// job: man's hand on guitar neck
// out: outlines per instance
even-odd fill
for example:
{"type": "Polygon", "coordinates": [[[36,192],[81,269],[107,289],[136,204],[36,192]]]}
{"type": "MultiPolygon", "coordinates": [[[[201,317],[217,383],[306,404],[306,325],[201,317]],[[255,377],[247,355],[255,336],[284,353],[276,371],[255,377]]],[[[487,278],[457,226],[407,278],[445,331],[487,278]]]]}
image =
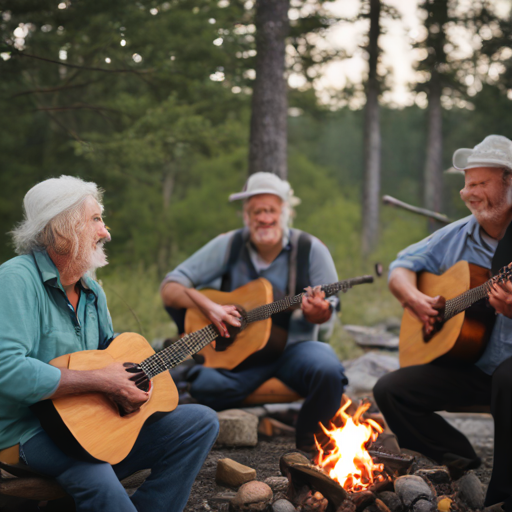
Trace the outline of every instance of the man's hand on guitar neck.
{"type": "Polygon", "coordinates": [[[325,300],[325,293],[322,291],[320,286],[313,287],[315,288],[309,287],[305,288],[306,294],[303,298],[302,303],[302,308],[305,319],[311,323],[320,324],[328,321],[332,313],[331,303],[325,300]]]}
{"type": "Polygon", "coordinates": [[[497,313],[501,314],[509,318],[512,318],[512,283],[509,281],[506,282],[501,284],[502,285],[494,284],[489,293],[489,302],[491,306],[495,309],[497,313]]]}
{"type": "Polygon", "coordinates": [[[411,315],[424,324],[425,333],[430,334],[433,330],[436,319],[440,313],[434,307],[438,301],[439,297],[431,297],[420,292],[417,287],[417,277],[416,273],[404,268],[398,267],[392,271],[389,281],[389,288],[402,305],[411,315]]]}

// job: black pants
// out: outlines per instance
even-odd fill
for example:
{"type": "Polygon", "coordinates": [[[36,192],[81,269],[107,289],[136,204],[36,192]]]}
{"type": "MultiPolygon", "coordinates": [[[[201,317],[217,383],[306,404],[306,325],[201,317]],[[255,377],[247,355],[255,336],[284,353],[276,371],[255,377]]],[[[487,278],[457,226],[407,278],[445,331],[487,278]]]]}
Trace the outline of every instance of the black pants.
{"type": "Polygon", "coordinates": [[[382,377],[375,385],[374,392],[375,399],[389,426],[398,439],[401,447],[417,451],[441,463],[445,461],[453,455],[471,460],[477,458],[475,451],[466,437],[434,411],[443,411],[455,406],[490,405],[495,427],[493,471],[486,498],[486,506],[505,501],[508,510],[512,509],[512,357],[500,364],[491,377],[475,366],[463,367],[450,367],[433,363],[403,368],[382,377]]]}

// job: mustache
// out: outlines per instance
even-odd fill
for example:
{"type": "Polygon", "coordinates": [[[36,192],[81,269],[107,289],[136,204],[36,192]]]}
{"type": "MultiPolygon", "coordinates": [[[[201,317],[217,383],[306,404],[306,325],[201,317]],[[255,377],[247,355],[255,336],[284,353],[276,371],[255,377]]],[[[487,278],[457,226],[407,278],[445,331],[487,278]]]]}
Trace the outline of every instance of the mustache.
{"type": "Polygon", "coordinates": [[[111,241],[111,237],[109,233],[108,237],[104,237],[100,239],[96,242],[97,245],[104,246],[105,244],[106,243],[111,241]]]}

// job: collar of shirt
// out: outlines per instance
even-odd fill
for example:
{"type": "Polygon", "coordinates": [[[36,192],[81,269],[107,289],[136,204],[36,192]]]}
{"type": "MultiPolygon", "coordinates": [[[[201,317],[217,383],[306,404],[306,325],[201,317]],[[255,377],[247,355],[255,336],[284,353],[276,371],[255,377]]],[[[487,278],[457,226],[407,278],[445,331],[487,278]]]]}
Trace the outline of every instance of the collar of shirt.
{"type": "MultiPolygon", "coordinates": [[[[60,289],[64,292],[63,286],[60,281],[60,275],[58,270],[54,263],[51,259],[46,250],[41,251],[34,251],[33,254],[36,265],[41,275],[42,281],[46,284],[60,289]]],[[[80,289],[87,293],[92,293],[96,295],[87,282],[89,278],[84,276],[77,282],[80,289]]]]}

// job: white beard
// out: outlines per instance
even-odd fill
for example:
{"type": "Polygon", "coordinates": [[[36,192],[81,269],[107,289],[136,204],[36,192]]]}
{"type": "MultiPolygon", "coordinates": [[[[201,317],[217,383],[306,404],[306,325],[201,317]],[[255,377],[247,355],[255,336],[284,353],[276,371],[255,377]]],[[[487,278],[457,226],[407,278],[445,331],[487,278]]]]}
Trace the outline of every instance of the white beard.
{"type": "Polygon", "coordinates": [[[95,250],[90,254],[88,264],[88,272],[94,273],[97,268],[105,267],[108,263],[107,256],[104,249],[104,243],[100,241],[97,245],[95,250]]]}

